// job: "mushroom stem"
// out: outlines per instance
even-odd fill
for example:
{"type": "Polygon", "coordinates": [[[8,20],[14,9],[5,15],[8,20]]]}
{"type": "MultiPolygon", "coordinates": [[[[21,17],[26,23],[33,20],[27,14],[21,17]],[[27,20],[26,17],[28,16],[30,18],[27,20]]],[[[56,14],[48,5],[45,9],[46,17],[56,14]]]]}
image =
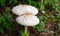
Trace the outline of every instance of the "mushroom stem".
{"type": "Polygon", "coordinates": [[[25,33],[27,33],[27,26],[25,26],[25,33]]]}

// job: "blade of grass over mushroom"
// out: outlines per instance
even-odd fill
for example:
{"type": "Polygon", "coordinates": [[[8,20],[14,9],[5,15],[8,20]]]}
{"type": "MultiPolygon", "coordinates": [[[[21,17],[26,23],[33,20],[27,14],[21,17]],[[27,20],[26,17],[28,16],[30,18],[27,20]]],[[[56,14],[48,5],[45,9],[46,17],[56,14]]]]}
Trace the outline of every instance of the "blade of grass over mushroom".
{"type": "Polygon", "coordinates": [[[27,31],[26,33],[22,30],[20,31],[19,32],[20,35],[17,36],[29,36],[27,31]]]}

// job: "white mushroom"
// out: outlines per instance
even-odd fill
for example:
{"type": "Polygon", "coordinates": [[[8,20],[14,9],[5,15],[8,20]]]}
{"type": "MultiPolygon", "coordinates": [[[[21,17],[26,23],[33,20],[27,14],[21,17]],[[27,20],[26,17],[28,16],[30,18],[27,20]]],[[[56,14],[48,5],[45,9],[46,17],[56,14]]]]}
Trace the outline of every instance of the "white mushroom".
{"type": "Polygon", "coordinates": [[[12,12],[17,15],[29,14],[36,15],[38,13],[38,9],[30,5],[20,5],[16,6],[12,8],[12,12]]]}
{"type": "MultiPolygon", "coordinates": [[[[24,15],[20,16],[16,18],[16,22],[22,25],[27,26],[33,26],[38,24],[39,22],[39,20],[37,16],[31,15],[24,15]]],[[[24,28],[26,29],[25,32],[27,32],[27,27],[24,28]]]]}
{"type": "Polygon", "coordinates": [[[39,22],[39,18],[38,20],[37,16],[29,15],[24,15],[17,17],[16,20],[19,24],[26,26],[33,26],[38,24],[39,22]]]}
{"type": "Polygon", "coordinates": [[[39,20],[37,16],[33,16],[36,15],[38,13],[38,9],[30,5],[20,5],[16,6],[12,8],[12,12],[17,15],[18,15],[20,16],[16,18],[16,22],[20,24],[25,26],[25,34],[27,31],[27,26],[33,26],[38,24],[39,22],[39,20]]]}
{"type": "Polygon", "coordinates": [[[45,11],[40,11],[44,14],[45,14],[45,11]]]}

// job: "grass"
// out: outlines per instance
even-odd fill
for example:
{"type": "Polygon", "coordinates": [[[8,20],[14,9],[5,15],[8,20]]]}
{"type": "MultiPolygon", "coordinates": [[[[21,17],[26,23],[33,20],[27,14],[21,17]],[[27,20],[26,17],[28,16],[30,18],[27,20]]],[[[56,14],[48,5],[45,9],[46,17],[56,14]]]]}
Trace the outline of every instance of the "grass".
{"type": "MultiPolygon", "coordinates": [[[[15,30],[16,30],[16,32],[20,32],[19,30],[23,29],[23,28],[21,28],[19,29],[19,27],[18,26],[22,26],[18,24],[15,22],[15,19],[18,16],[12,13],[11,9],[12,9],[12,7],[19,5],[19,4],[27,4],[27,5],[31,5],[35,7],[38,8],[39,12],[37,15],[40,20],[40,23],[37,25],[33,27],[38,32],[41,32],[44,31],[44,32],[50,32],[50,33],[47,33],[54,36],[54,33],[56,34],[56,32],[58,33],[58,36],[60,31],[60,4],[59,4],[60,0],[8,0],[6,1],[6,0],[0,0],[0,5],[2,6],[0,7],[1,9],[0,9],[1,11],[0,11],[0,33],[3,34],[4,36],[5,30],[6,32],[11,33],[12,32],[12,27],[14,29],[13,27],[15,27],[16,28],[15,30]],[[54,23],[56,23],[56,27],[55,27],[54,26],[52,27],[52,25],[49,26],[49,23],[52,24],[52,22],[54,22],[53,25],[54,25],[54,23]],[[53,28],[53,30],[51,29],[51,30],[49,30],[50,27],[53,28]],[[48,28],[45,28],[46,26],[49,26],[48,28]],[[54,33],[51,34],[52,31],[54,31],[54,33]],[[42,11],[44,11],[44,13],[42,11]],[[18,27],[18,29],[16,27],[18,27]],[[55,30],[54,28],[56,28],[55,30]],[[48,31],[45,31],[48,30],[48,31]],[[51,21],[53,21],[51,22],[51,21]],[[48,24],[47,23],[48,23],[48,24]],[[16,29],[17,29],[17,30],[16,29]],[[6,30],[7,30],[7,31],[6,30]],[[51,32],[50,31],[51,31],[51,32]]],[[[24,35],[24,33],[23,32],[21,32],[22,34],[17,34],[17,35],[24,35]]],[[[23,31],[23,30],[22,30],[23,31]]],[[[8,34],[9,35],[9,34],[8,34]]],[[[35,34],[34,35],[35,35],[35,34]]]]}

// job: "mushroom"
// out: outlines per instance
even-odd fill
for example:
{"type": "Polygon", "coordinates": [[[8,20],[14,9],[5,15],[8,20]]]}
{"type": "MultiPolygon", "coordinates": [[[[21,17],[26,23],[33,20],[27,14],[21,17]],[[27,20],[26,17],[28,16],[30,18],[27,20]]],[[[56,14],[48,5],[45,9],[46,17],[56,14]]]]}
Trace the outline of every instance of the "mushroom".
{"type": "Polygon", "coordinates": [[[17,15],[22,15],[27,14],[36,15],[38,13],[38,9],[30,5],[19,5],[17,6],[16,6],[12,8],[12,12],[17,15]]]}
{"type": "Polygon", "coordinates": [[[37,16],[31,15],[24,15],[20,16],[16,18],[16,22],[20,24],[25,26],[25,34],[27,31],[27,27],[29,26],[33,26],[38,24],[39,22],[39,20],[37,16]]]}
{"type": "Polygon", "coordinates": [[[33,16],[36,15],[38,13],[38,9],[30,5],[19,5],[17,6],[16,6],[12,8],[12,12],[17,15],[18,15],[20,16],[16,18],[16,22],[20,24],[20,25],[24,25],[25,27],[25,34],[27,31],[27,27],[29,26],[33,26],[38,24],[39,22],[39,20],[37,16],[33,16]]]}
{"type": "Polygon", "coordinates": [[[45,11],[40,11],[44,14],[45,14],[45,11]]]}

